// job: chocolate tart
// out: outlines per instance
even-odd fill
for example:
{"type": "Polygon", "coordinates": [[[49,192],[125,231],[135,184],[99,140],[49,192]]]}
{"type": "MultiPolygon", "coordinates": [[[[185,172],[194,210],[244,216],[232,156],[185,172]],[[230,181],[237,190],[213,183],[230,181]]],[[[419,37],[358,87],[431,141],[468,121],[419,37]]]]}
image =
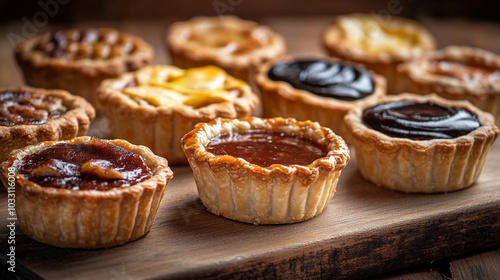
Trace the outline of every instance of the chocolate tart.
{"type": "Polygon", "coordinates": [[[93,106],[81,97],[72,95],[63,90],[49,90],[22,86],[15,88],[8,88],[0,89],[0,162],[4,161],[12,150],[45,141],[65,140],[78,136],[82,136],[86,134],[92,121],[96,115],[93,106]]]}
{"type": "Polygon", "coordinates": [[[1,178],[8,191],[15,189],[15,205],[17,217],[21,230],[29,237],[40,242],[60,247],[75,248],[99,248],[120,245],[140,238],[150,230],[167,183],[173,176],[166,160],[155,155],[146,147],[133,145],[123,140],[102,140],[85,136],[63,141],[52,141],[44,142],[17,150],[1,166],[1,178]]]}
{"type": "Polygon", "coordinates": [[[408,193],[437,193],[454,191],[466,188],[472,185],[480,175],[485,161],[491,147],[498,135],[499,131],[491,114],[482,111],[466,101],[452,101],[441,98],[435,94],[422,96],[413,94],[404,93],[396,96],[386,96],[377,103],[351,110],[345,117],[346,125],[351,133],[351,138],[361,176],[379,186],[408,193]]]}
{"type": "Polygon", "coordinates": [[[279,118],[266,119],[252,117],[240,119],[225,119],[221,118],[205,123],[198,124],[196,128],[183,137],[183,149],[191,166],[201,201],[211,213],[241,222],[257,224],[279,224],[300,222],[312,218],[321,213],[334,194],[341,171],[347,164],[350,157],[348,147],[341,137],[335,134],[331,130],[313,122],[279,118]],[[279,157],[276,148],[294,161],[309,156],[309,152],[317,148],[322,150],[318,157],[313,156],[309,163],[291,164],[273,160],[273,156],[279,157]],[[234,140],[233,151],[221,154],[213,152],[210,147],[218,137],[234,140]],[[232,156],[235,150],[237,154],[246,153],[248,149],[257,150],[253,157],[232,156]],[[263,146],[255,145],[256,142],[267,144],[263,146]],[[300,150],[301,156],[297,156],[296,150],[300,150]],[[236,134],[242,135],[240,139],[236,134]]]}
{"type": "Polygon", "coordinates": [[[351,109],[360,106],[365,103],[375,102],[378,98],[386,94],[386,83],[385,78],[370,71],[361,66],[339,60],[327,58],[289,58],[274,60],[261,66],[255,77],[255,83],[260,91],[264,117],[290,117],[299,120],[308,120],[315,121],[331,129],[349,143],[348,135],[343,120],[345,113],[351,109]]]}
{"type": "Polygon", "coordinates": [[[330,56],[354,62],[363,64],[368,68],[385,77],[388,82],[387,89],[389,93],[398,93],[395,87],[397,77],[396,68],[398,64],[420,57],[427,52],[435,49],[435,40],[431,33],[419,23],[408,19],[394,16],[384,16],[372,14],[362,14],[356,13],[336,17],[336,19],[324,30],[322,35],[323,45],[330,56]]]}
{"type": "Polygon", "coordinates": [[[419,59],[414,60],[398,66],[398,86],[400,91],[406,91],[421,94],[435,93],[444,98],[454,100],[467,100],[477,107],[492,114],[495,118],[497,126],[500,122],[500,56],[488,51],[482,49],[460,46],[450,46],[441,50],[433,52],[419,59]]]}
{"type": "Polygon", "coordinates": [[[105,110],[105,114],[109,120],[113,137],[127,140],[133,143],[148,146],[156,154],[167,158],[171,164],[183,164],[187,163],[185,156],[181,148],[181,138],[194,127],[196,123],[209,121],[218,117],[235,118],[250,116],[259,101],[257,97],[245,82],[228,75],[221,69],[214,66],[208,66],[197,68],[183,69],[167,65],[157,65],[145,67],[133,73],[124,74],[119,78],[104,81],[98,90],[101,105],[105,110]]]}
{"type": "Polygon", "coordinates": [[[250,76],[257,66],[271,59],[284,55],[286,51],[284,39],[268,27],[255,22],[241,19],[234,16],[221,16],[217,17],[196,17],[187,21],[173,23],[168,30],[166,37],[166,41],[173,64],[182,68],[189,68],[210,65],[215,65],[223,69],[229,74],[237,78],[248,81],[250,76]]]}
{"type": "Polygon", "coordinates": [[[56,31],[33,37],[18,45],[14,50],[16,59],[23,73],[25,81],[28,85],[50,89],[54,88],[66,90],[73,94],[84,97],[96,107],[97,99],[96,90],[102,80],[117,77],[123,73],[135,70],[150,63],[154,53],[153,48],[141,38],[109,28],[80,28],[60,31],[56,31]]]}

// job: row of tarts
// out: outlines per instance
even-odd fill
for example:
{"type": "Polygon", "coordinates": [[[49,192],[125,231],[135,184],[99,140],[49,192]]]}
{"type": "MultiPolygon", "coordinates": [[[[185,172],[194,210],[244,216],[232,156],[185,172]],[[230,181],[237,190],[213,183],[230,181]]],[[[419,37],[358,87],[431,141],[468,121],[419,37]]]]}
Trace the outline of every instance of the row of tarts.
{"type": "Polygon", "coordinates": [[[333,195],[341,172],[350,159],[349,145],[354,147],[361,176],[377,185],[400,191],[431,193],[453,191],[469,187],[480,175],[487,155],[499,132],[496,124],[500,119],[500,57],[485,50],[456,46],[436,51],[433,36],[417,22],[395,17],[379,17],[375,15],[352,14],[338,17],[323,32],[323,43],[330,56],[299,58],[287,56],[284,38],[264,25],[230,16],[213,18],[201,17],[173,24],[167,32],[166,41],[174,65],[148,65],[155,51],[139,37],[106,28],[56,31],[29,39],[16,47],[15,56],[28,86],[1,90],[0,95],[0,141],[1,179],[15,205],[21,231],[35,240],[60,247],[93,248],[116,246],[139,238],[150,230],[167,183],[174,176],[168,165],[190,163],[201,201],[212,213],[242,222],[272,224],[304,221],[320,214],[333,195]],[[108,117],[114,141],[84,136],[97,113],[108,117]],[[260,103],[263,117],[252,117],[260,103]]]}

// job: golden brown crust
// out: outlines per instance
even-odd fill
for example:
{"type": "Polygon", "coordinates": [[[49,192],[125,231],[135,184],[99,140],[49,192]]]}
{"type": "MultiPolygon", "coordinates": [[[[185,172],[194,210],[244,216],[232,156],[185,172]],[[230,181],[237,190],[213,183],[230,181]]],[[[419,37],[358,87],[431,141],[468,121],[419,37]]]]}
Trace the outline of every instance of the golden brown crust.
{"type": "MultiPolygon", "coordinates": [[[[14,53],[17,61],[23,73],[25,81],[29,85],[42,88],[57,88],[64,89],[73,94],[81,96],[85,98],[95,106],[97,103],[96,89],[102,80],[116,77],[123,73],[135,70],[150,63],[154,54],[154,50],[150,45],[140,38],[127,33],[120,33],[120,35],[134,45],[134,51],[128,54],[122,55],[107,59],[85,59],[71,60],[60,57],[49,57],[41,50],[35,50],[34,47],[38,44],[48,41],[49,33],[47,33],[27,40],[15,47],[14,53]],[[56,75],[57,79],[53,78],[56,75]]],[[[97,33],[112,32],[119,32],[108,28],[97,28],[97,33]]]]}
{"type": "Polygon", "coordinates": [[[396,68],[397,64],[420,57],[427,52],[435,49],[435,41],[432,35],[427,29],[417,22],[404,18],[393,16],[388,17],[372,14],[362,14],[356,13],[337,17],[323,32],[322,38],[324,47],[331,56],[350,61],[363,64],[368,68],[387,78],[388,82],[388,93],[395,93],[395,83],[393,86],[393,80],[397,77],[396,72],[396,68]],[[372,53],[366,51],[362,48],[354,46],[344,39],[344,34],[349,33],[349,30],[345,30],[340,22],[346,19],[362,19],[374,21],[388,29],[407,33],[416,36],[418,42],[413,48],[400,48],[397,50],[372,53]]]}
{"type": "Polygon", "coordinates": [[[59,247],[78,248],[98,248],[115,246],[138,239],[148,232],[155,217],[157,209],[163,196],[165,186],[173,175],[166,160],[155,155],[146,147],[133,145],[123,140],[103,140],[117,145],[142,156],[153,173],[152,178],[132,186],[106,191],[84,190],[69,190],[47,187],[43,187],[20,176],[16,172],[23,157],[62,142],[74,144],[87,142],[92,138],[86,136],[64,141],[49,141],[26,147],[13,152],[8,160],[1,165],[1,178],[6,188],[11,188],[8,173],[15,173],[16,212],[21,230],[28,236],[38,241],[59,247]]]}
{"type": "MultiPolygon", "coordinates": [[[[374,91],[370,96],[354,101],[344,101],[333,98],[322,97],[306,91],[294,88],[287,82],[269,80],[268,73],[269,69],[278,62],[292,60],[291,56],[286,58],[274,60],[264,64],[259,69],[255,77],[256,84],[259,88],[262,100],[263,117],[291,117],[300,120],[309,120],[318,122],[322,125],[328,127],[341,136],[345,141],[349,142],[349,135],[346,130],[343,120],[344,116],[350,109],[358,107],[363,104],[376,102],[380,97],[386,95],[386,82],[385,78],[372,72],[371,74],[374,84],[374,91]]],[[[346,62],[341,60],[329,58],[330,61],[339,63],[346,62]]]]}
{"type": "MultiPolygon", "coordinates": [[[[180,139],[198,123],[211,120],[217,117],[236,118],[250,116],[253,110],[259,102],[258,98],[246,83],[241,83],[239,98],[230,101],[215,103],[199,108],[195,108],[188,106],[154,106],[146,102],[139,104],[130,97],[122,92],[123,88],[131,82],[135,81],[134,73],[126,73],[119,78],[104,81],[98,89],[100,105],[106,109],[105,113],[111,124],[112,133],[115,138],[119,138],[151,148],[155,154],[165,157],[169,160],[170,164],[182,164],[187,162],[180,145],[180,139]]],[[[232,76],[226,75],[226,79],[235,80],[232,76]]]]}
{"type": "Polygon", "coordinates": [[[183,149],[191,166],[201,200],[210,212],[239,221],[257,224],[268,224],[293,223],[309,219],[321,213],[326,204],[333,196],[341,170],[347,165],[350,157],[348,148],[342,138],[335,134],[329,129],[309,121],[300,122],[290,118],[286,119],[279,118],[265,119],[252,117],[241,119],[225,119],[219,118],[208,123],[198,124],[196,128],[183,137],[183,149]],[[212,138],[222,133],[239,132],[251,129],[259,129],[283,132],[286,136],[293,134],[313,141],[327,147],[328,155],[315,161],[307,166],[286,166],[275,164],[268,167],[263,167],[252,164],[242,159],[229,156],[216,156],[206,151],[205,147],[212,138]]]}
{"type": "Polygon", "coordinates": [[[24,91],[33,92],[41,94],[59,97],[63,100],[63,104],[68,110],[64,115],[59,118],[53,119],[44,124],[38,125],[16,125],[11,127],[5,126],[0,126],[0,162],[4,161],[12,150],[39,143],[45,141],[49,141],[64,140],[79,136],[84,136],[87,132],[90,124],[95,117],[95,111],[91,104],[80,97],[72,95],[63,90],[49,90],[22,86],[17,88],[0,89],[0,92],[5,91],[20,92],[24,91]]]}
{"type": "Polygon", "coordinates": [[[452,101],[441,98],[434,94],[423,96],[412,94],[405,93],[395,96],[386,96],[378,101],[382,103],[403,100],[413,100],[419,102],[430,101],[445,106],[455,106],[462,107],[476,114],[482,126],[468,134],[454,139],[437,139],[422,141],[391,137],[366,126],[361,119],[362,113],[367,106],[360,107],[350,111],[345,118],[346,125],[350,131],[352,143],[355,149],[358,166],[363,177],[379,186],[405,192],[426,193],[448,192],[462,189],[471,185],[481,174],[483,165],[491,146],[496,139],[499,132],[491,115],[482,111],[465,101],[452,101]]]}
{"type": "Polygon", "coordinates": [[[467,64],[472,64],[478,67],[483,67],[500,71],[500,57],[494,53],[481,49],[462,46],[450,46],[441,50],[429,53],[425,56],[419,59],[402,64],[398,66],[398,90],[421,94],[436,93],[446,99],[459,100],[468,100],[474,105],[483,110],[492,113],[496,120],[497,125],[500,123],[500,82],[498,79],[494,80],[466,80],[432,73],[429,69],[431,61],[442,60],[467,64]]]}
{"type": "MultiPolygon", "coordinates": [[[[173,64],[183,68],[189,68],[207,65],[215,65],[221,67],[229,74],[237,78],[248,81],[250,76],[257,66],[271,59],[284,55],[286,51],[284,40],[281,36],[267,27],[252,21],[244,20],[238,18],[234,16],[221,16],[217,17],[196,17],[188,21],[173,23],[166,34],[166,41],[173,64]],[[246,29],[258,29],[262,36],[267,37],[268,42],[252,50],[245,52],[236,54],[228,53],[223,53],[211,47],[202,48],[197,44],[188,43],[190,35],[197,29],[206,28],[212,26],[216,26],[246,29]]],[[[205,35],[210,37],[210,32],[205,35]]]]}

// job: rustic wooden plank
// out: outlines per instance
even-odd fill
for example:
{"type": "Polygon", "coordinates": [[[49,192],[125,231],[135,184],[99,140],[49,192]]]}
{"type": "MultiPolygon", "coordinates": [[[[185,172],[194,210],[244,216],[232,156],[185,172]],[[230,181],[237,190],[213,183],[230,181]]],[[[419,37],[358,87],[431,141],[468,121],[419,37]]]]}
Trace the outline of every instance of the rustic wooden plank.
{"type": "Polygon", "coordinates": [[[454,280],[480,279],[489,280],[489,279],[494,280],[500,278],[500,250],[495,251],[490,251],[473,255],[468,257],[455,260],[450,262],[450,270],[454,280]]]}

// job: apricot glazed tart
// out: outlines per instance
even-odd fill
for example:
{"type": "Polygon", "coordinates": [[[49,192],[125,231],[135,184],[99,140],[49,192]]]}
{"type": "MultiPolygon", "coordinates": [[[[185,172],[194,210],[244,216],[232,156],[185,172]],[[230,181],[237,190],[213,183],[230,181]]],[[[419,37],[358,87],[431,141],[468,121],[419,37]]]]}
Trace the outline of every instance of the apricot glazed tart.
{"type": "Polygon", "coordinates": [[[23,86],[21,87],[0,89],[0,162],[4,161],[12,150],[44,141],[49,141],[70,139],[77,136],[82,136],[86,134],[92,121],[95,116],[95,111],[91,104],[80,97],[74,96],[63,90],[48,90],[23,86]]]}
{"type": "Polygon", "coordinates": [[[25,81],[29,85],[44,88],[51,88],[64,89],[73,94],[84,97],[96,107],[97,103],[96,89],[103,79],[114,78],[125,72],[133,71],[148,64],[152,59],[154,52],[151,46],[140,38],[127,33],[122,33],[116,30],[108,28],[84,28],[59,31],[55,31],[31,38],[15,47],[15,56],[20,67],[23,72],[25,81]]]}
{"type": "Polygon", "coordinates": [[[1,166],[1,178],[6,187],[15,187],[16,203],[16,212],[21,230],[28,236],[40,242],[60,247],[79,248],[98,248],[118,245],[138,239],[149,231],[164,193],[164,188],[173,175],[165,159],[154,155],[148,148],[131,144],[123,140],[102,140],[85,136],[63,141],[54,141],[44,142],[17,150],[1,166]],[[10,180],[8,176],[14,176],[15,181],[10,180]]]}
{"type": "Polygon", "coordinates": [[[299,222],[312,218],[321,213],[334,194],[341,171],[347,164],[350,157],[348,147],[341,137],[315,122],[278,118],[266,119],[251,117],[242,119],[227,119],[219,118],[208,123],[199,124],[183,138],[183,149],[191,166],[201,201],[211,213],[242,222],[257,224],[278,224],[299,222]]]}
{"type": "Polygon", "coordinates": [[[205,122],[219,117],[236,118],[249,116],[258,103],[258,98],[246,83],[228,75],[220,68],[213,66],[208,66],[197,68],[181,69],[174,66],[162,65],[144,67],[135,73],[125,74],[117,79],[104,81],[98,91],[100,95],[100,101],[111,124],[112,133],[114,137],[124,139],[134,143],[149,146],[156,154],[167,158],[171,164],[187,163],[185,156],[181,148],[181,138],[199,122],[205,122]]]}
{"type": "Polygon", "coordinates": [[[271,61],[261,66],[255,78],[256,84],[260,90],[264,117],[290,117],[300,120],[318,121],[322,126],[328,127],[348,141],[348,135],[343,120],[345,114],[349,109],[357,107],[366,102],[374,102],[381,96],[386,95],[386,81],[382,76],[375,74],[360,66],[337,60],[320,58],[303,59],[299,58],[288,58],[271,61]]]}
{"type": "Polygon", "coordinates": [[[396,68],[398,64],[420,57],[427,52],[435,49],[435,42],[434,38],[428,30],[417,22],[403,18],[392,16],[384,16],[372,14],[360,14],[356,13],[337,17],[324,31],[322,36],[323,44],[329,55],[338,58],[363,64],[368,68],[387,78],[389,93],[397,93],[395,88],[397,75],[396,68]]]}
{"type": "Polygon", "coordinates": [[[220,16],[218,17],[197,17],[188,21],[173,23],[167,33],[166,40],[173,64],[183,68],[189,68],[210,65],[215,65],[227,71],[227,73],[237,78],[248,81],[250,75],[256,66],[273,58],[284,55],[286,50],[284,39],[269,28],[252,21],[243,20],[233,16],[220,16]]]}
{"type": "Polygon", "coordinates": [[[449,46],[442,50],[433,52],[419,59],[403,64],[398,67],[398,85],[400,90],[421,94],[436,93],[443,98],[455,100],[467,100],[482,110],[492,113],[495,118],[497,126],[500,122],[500,56],[488,51],[476,48],[457,46],[449,46]]]}
{"type": "Polygon", "coordinates": [[[473,184],[481,174],[487,155],[499,132],[491,114],[482,111],[466,101],[452,101],[441,98],[434,94],[421,96],[413,94],[404,93],[396,96],[386,96],[376,104],[362,107],[351,110],[345,117],[346,124],[350,131],[359,169],[363,177],[377,185],[396,190],[415,193],[433,193],[460,190],[473,184]]]}

